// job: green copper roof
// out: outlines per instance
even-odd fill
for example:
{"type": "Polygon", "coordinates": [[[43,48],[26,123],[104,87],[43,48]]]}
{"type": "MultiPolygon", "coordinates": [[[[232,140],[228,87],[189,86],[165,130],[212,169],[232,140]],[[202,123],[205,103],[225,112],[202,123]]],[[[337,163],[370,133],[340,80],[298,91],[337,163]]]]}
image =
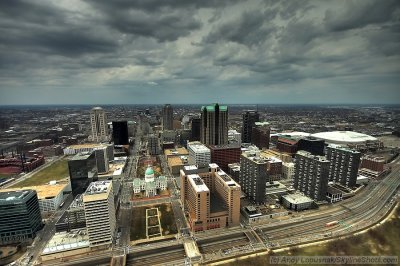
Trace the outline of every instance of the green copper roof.
{"type": "MultiPolygon", "coordinates": [[[[214,112],[215,110],[215,103],[214,105],[202,106],[201,111],[205,110],[203,109],[206,108],[206,110],[210,112],[214,112]]],[[[222,106],[220,105],[219,107],[220,111],[227,111],[228,109],[228,107],[226,106],[222,106]]]]}
{"type": "Polygon", "coordinates": [[[148,167],[145,172],[145,175],[154,175],[154,170],[150,167],[148,167]]]}

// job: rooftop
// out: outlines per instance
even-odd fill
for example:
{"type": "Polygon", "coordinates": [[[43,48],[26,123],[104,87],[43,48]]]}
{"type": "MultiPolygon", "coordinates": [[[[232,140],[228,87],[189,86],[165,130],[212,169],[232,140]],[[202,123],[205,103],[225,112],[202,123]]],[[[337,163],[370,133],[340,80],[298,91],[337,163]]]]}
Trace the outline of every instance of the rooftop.
{"type": "Polygon", "coordinates": [[[357,154],[361,152],[358,151],[349,149],[349,148],[341,146],[337,144],[329,144],[328,147],[343,151],[344,151],[352,153],[357,153],[357,154]]]}
{"type": "Polygon", "coordinates": [[[55,184],[49,184],[34,186],[30,186],[18,188],[11,188],[1,189],[0,192],[6,192],[16,190],[35,190],[37,193],[38,199],[42,199],[51,198],[55,197],[64,190],[66,186],[68,186],[69,182],[65,181],[63,182],[58,182],[55,184]]]}
{"type": "Polygon", "coordinates": [[[327,160],[325,156],[320,156],[314,155],[309,152],[302,150],[301,150],[296,153],[296,154],[309,158],[322,162],[329,162],[329,160],[327,160]]]}
{"type": "Polygon", "coordinates": [[[187,155],[189,154],[187,149],[182,147],[183,148],[170,149],[166,149],[164,152],[164,153],[166,156],[173,155],[187,155]]]}
{"type": "Polygon", "coordinates": [[[199,143],[201,142],[189,142],[188,145],[188,149],[190,149],[194,151],[196,153],[203,153],[207,152],[210,153],[210,149],[205,146],[206,145],[199,143]]]}
{"type": "MultiPolygon", "coordinates": [[[[214,105],[203,106],[201,107],[201,111],[205,110],[204,109],[205,107],[208,112],[214,112],[215,110],[215,108],[217,104],[212,104],[214,105]]],[[[228,109],[228,107],[223,105],[219,105],[219,110],[222,111],[227,111],[228,109]]]]}
{"type": "Polygon", "coordinates": [[[89,158],[92,153],[93,152],[82,152],[80,153],[79,153],[72,157],[70,160],[87,160],[85,159],[89,158]]]}
{"type": "Polygon", "coordinates": [[[198,192],[209,192],[209,188],[205,185],[203,181],[200,177],[199,175],[195,174],[191,174],[187,176],[187,177],[189,181],[192,185],[192,187],[194,187],[197,193],[198,192]]]}
{"type": "Polygon", "coordinates": [[[42,253],[42,255],[52,254],[55,253],[67,251],[77,249],[84,248],[89,246],[89,238],[86,232],[86,228],[78,230],[74,230],[70,232],[63,232],[57,233],[50,239],[42,253]]]}
{"type": "Polygon", "coordinates": [[[95,143],[83,143],[85,144],[81,144],[71,145],[66,148],[73,149],[77,149],[92,148],[103,147],[107,147],[103,144],[95,143]]]}
{"type": "Polygon", "coordinates": [[[83,201],[85,202],[106,199],[108,196],[112,187],[112,181],[106,180],[108,181],[100,181],[92,182],[84,193],[83,196],[83,201]]]}
{"type": "Polygon", "coordinates": [[[241,148],[239,144],[235,143],[231,143],[231,144],[212,145],[209,145],[210,149],[216,150],[231,149],[238,149],[240,150],[241,148]]]}
{"type": "Polygon", "coordinates": [[[29,195],[32,191],[33,190],[22,190],[10,189],[10,191],[0,191],[0,203],[3,202],[3,203],[6,202],[18,200],[22,200],[29,195]]]}
{"type": "Polygon", "coordinates": [[[301,194],[288,194],[281,197],[283,198],[290,202],[290,203],[299,204],[312,202],[314,201],[310,198],[301,194]]]}
{"type": "Polygon", "coordinates": [[[361,133],[356,132],[352,131],[333,131],[331,132],[323,132],[312,134],[311,136],[318,138],[324,139],[328,142],[337,143],[363,143],[367,141],[377,141],[377,138],[361,133]]]}
{"type": "Polygon", "coordinates": [[[168,165],[172,167],[173,166],[179,166],[184,165],[184,164],[180,156],[171,156],[169,157],[168,158],[168,165]]]}

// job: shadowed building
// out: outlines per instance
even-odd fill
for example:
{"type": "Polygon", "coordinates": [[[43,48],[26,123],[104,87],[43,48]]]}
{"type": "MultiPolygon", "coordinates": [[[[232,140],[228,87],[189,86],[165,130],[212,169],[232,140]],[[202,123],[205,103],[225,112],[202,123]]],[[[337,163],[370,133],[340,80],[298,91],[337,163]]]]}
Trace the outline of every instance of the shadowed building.
{"type": "Polygon", "coordinates": [[[164,105],[162,113],[162,126],[163,130],[173,130],[173,109],[171,105],[169,104],[165,104],[167,105],[164,105]]]}
{"type": "Polygon", "coordinates": [[[257,111],[253,110],[246,110],[242,115],[243,120],[242,131],[242,142],[245,143],[252,143],[252,130],[255,124],[255,122],[258,122],[259,120],[259,115],[257,111]]]}
{"type": "Polygon", "coordinates": [[[212,145],[228,144],[228,106],[221,106],[216,103],[212,105],[204,106],[201,109],[201,124],[200,139],[203,144],[212,145]]]}
{"type": "Polygon", "coordinates": [[[113,134],[112,134],[114,145],[129,145],[128,126],[128,122],[126,121],[113,121],[112,124],[113,130],[113,134]]]}

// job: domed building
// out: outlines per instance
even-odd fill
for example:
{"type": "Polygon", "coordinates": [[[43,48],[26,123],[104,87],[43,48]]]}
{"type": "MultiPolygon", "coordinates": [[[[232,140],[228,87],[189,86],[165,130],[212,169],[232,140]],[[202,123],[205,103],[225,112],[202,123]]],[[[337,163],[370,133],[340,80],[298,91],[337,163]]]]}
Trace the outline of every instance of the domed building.
{"type": "Polygon", "coordinates": [[[133,183],[133,187],[134,193],[137,193],[144,192],[146,197],[152,197],[157,195],[157,190],[166,190],[167,188],[167,180],[165,176],[163,176],[155,177],[155,174],[153,169],[151,165],[149,165],[146,170],[144,176],[144,178],[134,178],[133,183]]]}

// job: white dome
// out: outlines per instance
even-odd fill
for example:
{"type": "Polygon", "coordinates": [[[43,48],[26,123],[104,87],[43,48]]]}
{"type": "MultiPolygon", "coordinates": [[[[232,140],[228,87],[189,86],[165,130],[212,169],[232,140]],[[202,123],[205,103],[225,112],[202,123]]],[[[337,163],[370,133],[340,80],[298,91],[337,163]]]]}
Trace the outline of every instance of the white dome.
{"type": "Polygon", "coordinates": [[[330,132],[322,132],[313,134],[310,136],[317,138],[323,139],[327,141],[328,143],[345,144],[353,143],[354,144],[360,143],[364,143],[367,141],[377,141],[377,138],[362,133],[351,131],[334,131],[330,132]]]}

